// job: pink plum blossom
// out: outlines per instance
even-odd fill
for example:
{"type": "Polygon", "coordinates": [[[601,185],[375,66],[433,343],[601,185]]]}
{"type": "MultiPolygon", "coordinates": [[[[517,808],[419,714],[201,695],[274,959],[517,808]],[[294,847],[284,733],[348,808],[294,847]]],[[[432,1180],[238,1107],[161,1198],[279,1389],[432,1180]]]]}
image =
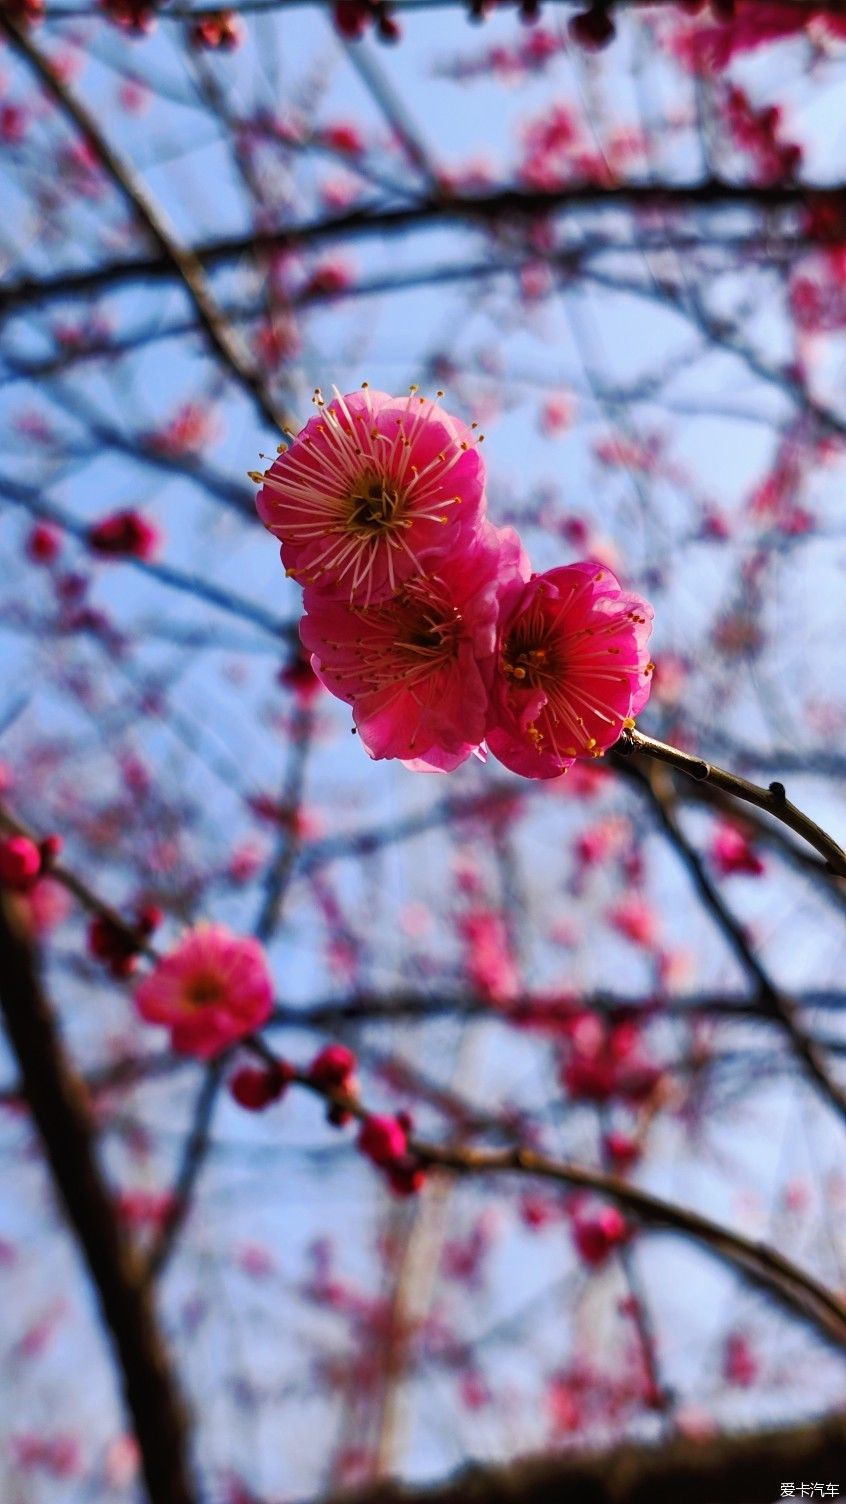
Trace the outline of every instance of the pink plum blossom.
{"type": "Polygon", "coordinates": [[[443,554],[427,571],[408,578],[390,600],[361,607],[306,589],[306,615],[300,627],[303,644],[312,651],[312,666],[326,689],[353,706],[354,723],[371,758],[400,758],[418,770],[451,771],[480,746],[485,734],[489,691],[493,679],[499,590],[504,580],[525,577],[527,566],[517,535],[510,529],[496,530],[487,525],[463,550],[443,554]]]}
{"type": "Polygon", "coordinates": [[[135,991],[135,1004],[142,1018],[170,1029],[172,1046],[176,1052],[208,1060],[237,1040],[249,1035],[266,1021],[273,1007],[273,984],[262,946],[254,939],[237,936],[221,924],[200,924],[188,932],[172,952],[160,960],[135,991]]]}
{"type": "Polygon", "coordinates": [[[743,828],[731,821],[722,821],[714,834],[710,849],[711,860],[722,877],[738,873],[757,877],[764,872],[764,862],[753,846],[749,833],[743,828]]]}
{"type": "Polygon", "coordinates": [[[487,741],[491,753],[514,771],[533,778],[554,778],[580,757],[600,755],[617,741],[625,725],[644,705],[649,697],[651,669],[646,646],[652,623],[652,608],[636,595],[625,593],[610,570],[589,561],[564,566],[506,586],[501,604],[499,666],[491,700],[487,741]]]}
{"type": "Polygon", "coordinates": [[[459,917],[458,929],[466,947],[466,971],[468,980],[481,996],[494,1003],[508,1002],[516,997],[519,991],[519,976],[509,943],[506,925],[501,915],[489,909],[478,909],[459,917]]]}
{"type": "Polygon", "coordinates": [[[387,599],[408,579],[424,572],[432,554],[453,553],[469,544],[479,527],[484,507],[484,468],[472,430],[414,391],[405,399],[366,388],[325,405],[317,393],[318,412],[267,471],[256,502],[261,519],[282,542],[282,558],[288,572],[306,586],[317,586],[366,605],[387,599]]]}
{"type": "Polygon", "coordinates": [[[656,945],[660,932],[660,922],[655,910],[646,898],[636,893],[629,893],[622,898],[609,910],[608,919],[616,930],[633,944],[649,950],[656,945]]]}

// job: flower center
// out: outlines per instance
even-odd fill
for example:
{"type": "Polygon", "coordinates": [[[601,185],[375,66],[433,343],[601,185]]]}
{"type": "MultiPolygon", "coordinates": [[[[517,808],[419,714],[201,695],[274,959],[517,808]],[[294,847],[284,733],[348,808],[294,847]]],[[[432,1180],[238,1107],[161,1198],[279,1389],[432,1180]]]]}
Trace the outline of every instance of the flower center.
{"type": "Polygon", "coordinates": [[[502,657],[502,670],[507,677],[519,683],[526,683],[533,688],[539,687],[556,677],[558,666],[552,653],[544,646],[531,647],[517,635],[507,640],[504,645],[502,657]]]}
{"type": "Polygon", "coordinates": [[[396,486],[390,484],[386,478],[371,473],[363,476],[356,482],[350,496],[350,511],[348,517],[348,525],[352,531],[374,534],[388,530],[398,522],[403,508],[404,496],[396,486]]]}
{"type": "Polygon", "coordinates": [[[191,979],[185,990],[185,999],[192,1005],[199,1008],[219,1001],[222,995],[222,987],[219,979],[211,974],[201,974],[191,979]]]}
{"type": "Polygon", "coordinates": [[[403,590],[399,598],[395,645],[420,660],[445,660],[452,657],[457,650],[463,627],[463,620],[460,610],[442,596],[435,583],[429,580],[421,582],[413,581],[403,590]]]}

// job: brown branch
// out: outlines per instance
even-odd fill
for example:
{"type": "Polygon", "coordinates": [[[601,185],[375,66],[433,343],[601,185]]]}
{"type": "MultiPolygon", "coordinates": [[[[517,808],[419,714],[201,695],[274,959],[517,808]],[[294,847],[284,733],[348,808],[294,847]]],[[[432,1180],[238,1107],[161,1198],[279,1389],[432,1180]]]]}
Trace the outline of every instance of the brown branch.
{"type": "MultiPolygon", "coordinates": [[[[214,582],[178,569],[159,560],[127,556],[120,560],[122,565],[146,575],[170,589],[203,601],[228,614],[253,625],[280,643],[297,641],[299,621],[279,618],[255,603],[214,582]]],[[[87,545],[88,528],[66,509],[46,498],[41,488],[24,484],[17,477],[13,480],[0,473],[0,492],[13,504],[19,506],[33,517],[50,521],[87,545]]]]}
{"type": "Polygon", "coordinates": [[[527,1148],[490,1149],[458,1146],[435,1146],[415,1140],[410,1145],[426,1164],[462,1175],[523,1174],[590,1191],[612,1200],[628,1211],[646,1228],[675,1232],[690,1238],[717,1258],[741,1271],[744,1275],[812,1324],[835,1345],[846,1350],[846,1304],[826,1287],[770,1246],[735,1232],[690,1209],[674,1204],[607,1174],[567,1161],[559,1161],[527,1148]]]}
{"type": "MultiPolygon", "coordinates": [[[[816,1327],[820,1334],[837,1347],[846,1350],[846,1303],[818,1280],[769,1245],[732,1230],[690,1209],[666,1200],[603,1171],[566,1160],[559,1160],[522,1145],[494,1148],[436,1144],[413,1137],[408,1140],[410,1152],[426,1167],[462,1176],[514,1175],[534,1177],[597,1194],[622,1206],[644,1229],[673,1232],[685,1236],[768,1292],[778,1302],[816,1327]]],[[[358,1097],[331,1091],[314,1082],[308,1074],[298,1071],[292,1081],[359,1122],[365,1120],[371,1109],[358,1097]]],[[[256,1035],[244,1043],[267,1065],[278,1065],[277,1055],[256,1035]]]]}
{"type": "MultiPolygon", "coordinates": [[[[846,1347],[846,1305],[812,1277],[774,1250],[730,1230],[690,1210],[672,1204],[606,1174],[569,1162],[557,1161],[520,1146],[500,1150],[441,1146],[414,1140],[411,1148],[426,1164],[459,1173],[523,1173],[590,1190],[613,1199],[626,1208],[646,1226],[676,1231],[694,1239],[721,1259],[740,1270],[810,1322],[839,1346],[846,1347]]],[[[57,867],[55,875],[90,908],[103,915],[129,935],[136,934],[117,913],[71,873],[57,867]]],[[[341,1107],[360,1119],[367,1111],[358,1100],[320,1091],[306,1075],[299,1075],[299,1084],[341,1107]]],[[[263,1059],[274,1064],[277,1056],[257,1037],[245,1042],[263,1059]]],[[[8,829],[28,834],[27,828],[2,812],[0,823],[8,829]]],[[[155,950],[147,943],[143,948],[155,957],[155,950]]]]}
{"type": "Polygon", "coordinates": [[[212,350],[252,399],[259,412],[277,430],[282,431],[288,423],[288,417],[274,402],[260,373],[251,363],[239,339],[233,334],[209,289],[201,261],[193,250],[180,246],[162,213],[129,167],[114,150],[102,132],[94,116],[68,86],[22,24],[14,20],[7,9],[0,10],[0,26],[14,50],[24,58],[44,88],[55,100],[62,111],[93,147],[104,170],[150,235],[163,266],[178,278],[192,304],[212,350]]]}
{"type": "Polygon", "coordinates": [[[617,754],[638,753],[667,764],[700,782],[707,782],[740,800],[753,805],[787,826],[806,841],[822,856],[830,871],[839,877],[846,877],[846,852],[834,839],[788,799],[782,782],[774,782],[764,788],[703,759],[648,736],[635,729],[628,729],[614,748],[617,754]]]}
{"type": "MultiPolygon", "coordinates": [[[[607,210],[661,210],[664,214],[693,209],[745,209],[767,213],[780,210],[802,212],[820,203],[841,211],[846,201],[846,186],[838,183],[828,188],[795,184],[767,185],[741,184],[710,178],[697,183],[633,183],[610,186],[593,183],[577,183],[546,191],[503,186],[486,194],[429,196],[413,204],[379,210],[365,206],[340,214],[266,231],[255,230],[198,244],[180,254],[191,257],[198,267],[226,265],[247,255],[359,237],[388,236],[395,232],[463,222],[488,230],[512,221],[522,222],[574,209],[607,210]]],[[[157,279],[180,273],[170,257],[160,250],[158,254],[114,260],[86,270],[62,272],[44,278],[26,278],[0,286],[0,315],[35,302],[42,305],[51,299],[95,291],[129,281],[157,279]]],[[[813,235],[803,222],[804,244],[813,244],[813,235]]]]}
{"type": "Polygon", "coordinates": [[[731,796],[708,781],[696,782],[689,779],[681,779],[674,788],[675,795],[680,802],[695,804],[735,822],[745,828],[751,839],[766,846],[802,875],[814,881],[818,892],[842,913],[846,913],[846,879],[837,878],[818,857],[795,842],[781,825],[772,823],[750,807],[740,812],[731,796]]]}
{"type": "MultiPolygon", "coordinates": [[[[751,944],[744,928],[733,914],[707,872],[700,856],[688,839],[675,816],[671,791],[661,787],[660,780],[633,766],[630,771],[648,797],[661,829],[682,861],[703,904],[729,943],[739,961],[755,984],[760,1007],[781,1025],[795,1052],[825,1099],[846,1124],[846,1089],[831,1073],[824,1051],[802,1023],[795,1001],[776,986],[751,944]]],[[[725,778],[732,782],[734,775],[724,774],[725,778]]],[[[684,759],[688,754],[677,754],[684,759]]]]}
{"type": "Polygon", "coordinates": [[[143,1289],[141,1264],[122,1228],[97,1162],[94,1139],[86,1109],[85,1090],[63,1050],[50,1008],[39,983],[32,954],[17,925],[10,901],[0,899],[0,1003],[9,1039],[50,1169],[96,1290],[120,1370],[124,1397],[139,1445],[142,1470],[151,1504],[194,1504],[186,1456],[186,1418],[157,1325],[152,1304],[143,1289]]]}
{"type": "Polygon", "coordinates": [[[601,1451],[562,1451],[499,1465],[467,1467],[445,1482],[430,1487],[380,1480],[324,1500],[322,1504],[682,1504],[774,1504],[784,1481],[807,1479],[836,1482],[842,1475],[843,1458],[846,1453],[846,1416],[836,1414],[792,1427],[713,1436],[700,1441],[679,1437],[660,1446],[628,1443],[601,1451]]]}

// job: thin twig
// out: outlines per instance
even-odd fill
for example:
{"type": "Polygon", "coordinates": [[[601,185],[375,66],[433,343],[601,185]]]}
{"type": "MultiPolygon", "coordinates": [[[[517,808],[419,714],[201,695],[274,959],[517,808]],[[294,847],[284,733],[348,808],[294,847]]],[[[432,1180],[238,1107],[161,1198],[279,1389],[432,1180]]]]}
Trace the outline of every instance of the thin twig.
{"type": "MultiPolygon", "coordinates": [[[[735,183],[713,178],[694,183],[577,184],[545,191],[504,186],[487,193],[428,197],[411,204],[377,210],[368,205],[337,215],[286,225],[270,231],[254,230],[197,244],[184,252],[200,267],[212,267],[237,261],[246,255],[360,237],[389,236],[394,232],[458,223],[489,229],[511,221],[524,222],[570,209],[610,210],[658,208],[669,212],[678,209],[774,211],[810,212],[817,203],[840,211],[846,198],[846,186],[837,183],[828,188],[811,185],[735,183]]],[[[161,250],[155,255],[120,258],[83,271],[58,272],[46,277],[25,277],[0,287],[0,315],[35,302],[40,305],[53,298],[97,290],[124,282],[181,275],[171,258],[161,250]]],[[[814,244],[811,229],[803,229],[803,244],[814,244]]]]}
{"type": "Polygon", "coordinates": [[[824,830],[788,799],[783,783],[775,781],[765,788],[708,761],[658,740],[632,728],[625,731],[614,749],[617,754],[639,753],[665,763],[702,783],[707,782],[740,800],[753,805],[771,815],[803,838],[822,856],[829,870],[838,877],[846,877],[846,851],[824,830]]]}
{"type": "Polygon", "coordinates": [[[290,420],[273,399],[259,371],[252,364],[238,337],[234,335],[209,289],[201,261],[192,250],[180,246],[163,214],[127,164],[122,160],[103,134],[94,116],[69,87],[27,31],[4,9],[0,14],[0,27],[15,50],[24,58],[43,86],[94,149],[106,173],[148,232],[163,262],[180,280],[193,306],[212,350],[252,399],[261,415],[281,434],[290,420]]]}
{"type": "Polygon", "coordinates": [[[660,827],[683,862],[705,908],[718,925],[744,969],[756,985],[758,1001],[763,1010],[779,1022],[799,1058],[824,1097],[846,1124],[846,1090],[830,1071],[824,1052],[803,1025],[795,1001],[777,987],[752,946],[744,928],[734,916],[706,870],[700,855],[691,844],[676,818],[671,798],[656,778],[647,776],[641,769],[632,767],[631,773],[648,797],[660,827]]]}

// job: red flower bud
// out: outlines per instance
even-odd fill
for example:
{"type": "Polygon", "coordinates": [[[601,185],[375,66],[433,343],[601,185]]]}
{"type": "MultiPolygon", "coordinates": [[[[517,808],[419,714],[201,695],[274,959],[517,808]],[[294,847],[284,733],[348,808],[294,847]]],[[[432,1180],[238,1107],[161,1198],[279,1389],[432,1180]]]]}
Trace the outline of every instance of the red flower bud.
{"type": "Polygon", "coordinates": [[[154,527],[135,510],[123,510],[110,515],[88,529],[88,542],[93,551],[104,556],[118,557],[124,556],[148,559],[154,552],[158,542],[158,535],[154,527]]]}
{"type": "Polygon", "coordinates": [[[28,536],[26,543],[26,554],[34,562],[41,564],[51,564],[59,553],[61,548],[61,536],[56,529],[46,524],[40,523],[34,526],[28,536]]]}
{"type": "Polygon", "coordinates": [[[592,1216],[579,1217],[573,1224],[572,1231],[574,1243],[583,1261],[591,1267],[599,1267],[604,1263],[614,1248],[626,1240],[629,1229],[624,1217],[617,1207],[609,1206],[592,1216]]]}
{"type": "Polygon", "coordinates": [[[401,1161],[407,1152],[407,1136],[405,1130],[396,1117],[372,1115],[366,1118],[362,1124],[358,1139],[358,1146],[361,1152],[377,1166],[385,1168],[395,1166],[397,1161],[401,1161]]]}
{"type": "Polygon", "coordinates": [[[259,1068],[251,1067],[243,1067],[236,1072],[229,1084],[230,1093],[237,1104],[250,1111],[260,1111],[283,1096],[293,1076],[292,1068],[286,1062],[280,1061],[277,1065],[259,1068]]]}
{"type": "Polygon", "coordinates": [[[350,1049],[340,1044],[333,1044],[326,1047],[317,1054],[309,1069],[309,1077],[314,1084],[328,1090],[345,1090],[349,1085],[357,1064],[356,1056],[350,1049]]]}
{"type": "Polygon", "coordinates": [[[33,887],[39,876],[42,868],[42,856],[38,846],[26,836],[17,835],[8,837],[0,841],[0,884],[10,890],[24,892],[33,887]]]}

